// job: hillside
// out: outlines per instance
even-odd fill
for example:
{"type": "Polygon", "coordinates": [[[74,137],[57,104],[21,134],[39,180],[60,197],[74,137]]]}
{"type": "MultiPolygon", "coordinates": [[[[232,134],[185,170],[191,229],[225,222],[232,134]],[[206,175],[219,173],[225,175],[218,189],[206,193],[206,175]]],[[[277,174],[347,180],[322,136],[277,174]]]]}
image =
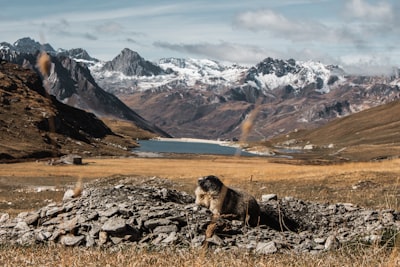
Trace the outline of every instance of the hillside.
{"type": "Polygon", "coordinates": [[[130,154],[127,147],[136,145],[132,139],[124,138],[116,134],[93,114],[64,104],[58,101],[53,96],[49,96],[43,87],[41,78],[33,71],[5,61],[1,61],[0,68],[0,134],[1,138],[0,149],[0,161],[52,157],[70,153],[92,156],[101,155],[125,155],[130,154]]]}
{"type": "Polygon", "coordinates": [[[309,150],[301,150],[305,153],[299,153],[303,156],[309,154],[324,154],[329,157],[335,159],[366,160],[383,159],[397,157],[400,155],[400,118],[398,115],[400,108],[400,101],[398,100],[390,103],[371,108],[352,115],[334,120],[321,127],[311,130],[299,130],[270,140],[270,142],[276,146],[294,149],[305,148],[314,148],[309,150]]]}
{"type": "Polygon", "coordinates": [[[38,53],[43,49],[51,56],[51,66],[49,76],[46,81],[49,85],[46,89],[60,101],[71,106],[91,112],[98,116],[116,118],[132,122],[139,128],[154,133],[159,136],[168,136],[170,135],[138,114],[127,106],[114,95],[103,90],[95,81],[86,65],[80,61],[91,60],[96,63],[96,59],[91,58],[83,49],[60,50],[57,52],[48,45],[41,46],[39,43],[29,38],[22,38],[12,45],[7,43],[0,43],[0,59],[21,65],[36,71],[36,61],[38,53]]]}

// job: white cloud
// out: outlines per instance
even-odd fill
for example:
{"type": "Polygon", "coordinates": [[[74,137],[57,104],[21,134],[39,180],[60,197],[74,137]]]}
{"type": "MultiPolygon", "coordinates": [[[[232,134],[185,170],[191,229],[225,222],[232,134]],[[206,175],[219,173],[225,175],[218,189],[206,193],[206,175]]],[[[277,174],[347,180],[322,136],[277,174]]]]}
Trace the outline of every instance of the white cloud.
{"type": "Polygon", "coordinates": [[[382,1],[374,5],[367,2],[363,0],[351,0],[346,2],[345,11],[347,16],[359,19],[376,20],[386,21],[394,17],[392,6],[388,2],[382,1]]]}
{"type": "Polygon", "coordinates": [[[244,12],[238,15],[235,20],[236,25],[240,27],[254,31],[268,31],[276,34],[282,36],[289,36],[294,39],[302,39],[306,37],[306,32],[310,33],[323,30],[324,26],[317,23],[309,23],[302,21],[296,21],[290,20],[281,14],[268,9],[263,10],[255,11],[250,11],[244,12]]]}
{"type": "Polygon", "coordinates": [[[153,45],[157,47],[171,50],[181,52],[193,54],[200,56],[214,59],[223,61],[234,62],[245,64],[253,64],[257,63],[265,58],[269,56],[274,57],[279,57],[281,54],[277,51],[265,49],[256,46],[248,45],[244,45],[232,43],[225,42],[221,42],[217,44],[206,43],[190,44],[174,44],[166,42],[155,42],[153,45]]]}
{"type": "Polygon", "coordinates": [[[393,73],[393,66],[395,65],[391,60],[390,55],[384,54],[358,54],[354,53],[346,55],[340,57],[340,63],[345,69],[349,73],[355,74],[372,75],[389,75],[393,73]]]}
{"type": "Polygon", "coordinates": [[[124,27],[118,23],[111,21],[112,22],[107,22],[97,26],[96,29],[99,33],[114,34],[122,32],[122,31],[124,27]]]}
{"type": "Polygon", "coordinates": [[[289,19],[283,15],[268,9],[253,11],[249,11],[238,14],[235,19],[235,23],[238,27],[257,32],[262,31],[269,33],[274,37],[278,37],[284,40],[289,40],[295,42],[299,41],[312,43],[315,42],[357,42],[359,39],[358,34],[351,29],[345,26],[337,28],[323,24],[317,21],[307,20],[306,19],[300,20],[289,19]]]}

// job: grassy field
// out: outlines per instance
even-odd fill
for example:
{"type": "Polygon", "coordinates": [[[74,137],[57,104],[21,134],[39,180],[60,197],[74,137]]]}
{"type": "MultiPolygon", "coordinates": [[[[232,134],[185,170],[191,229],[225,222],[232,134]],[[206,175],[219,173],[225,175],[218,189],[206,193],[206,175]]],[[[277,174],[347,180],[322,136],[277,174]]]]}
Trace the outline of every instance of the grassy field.
{"type": "MultiPolygon", "coordinates": [[[[90,186],[90,182],[96,180],[106,183],[110,180],[140,177],[157,177],[169,179],[175,182],[176,189],[193,192],[198,177],[211,174],[219,176],[226,184],[243,189],[260,198],[262,194],[277,193],[279,197],[292,196],[307,200],[323,202],[349,202],[368,207],[380,209],[400,209],[400,159],[377,162],[349,163],[326,165],[305,165],[300,162],[272,162],[265,158],[223,157],[216,156],[199,156],[195,157],[165,158],[84,158],[84,165],[49,166],[43,162],[29,162],[0,165],[0,210],[14,215],[22,211],[40,208],[52,200],[60,201],[67,186],[71,188],[78,179],[82,179],[86,187],[90,186]]],[[[106,249],[68,248],[56,246],[16,247],[0,247],[0,265],[5,266],[173,266],[353,266],[400,266],[398,249],[388,249],[374,246],[368,247],[361,246],[344,247],[337,251],[324,253],[319,255],[297,255],[293,253],[262,256],[244,252],[234,252],[191,250],[184,252],[172,249],[161,251],[151,251],[134,248],[125,248],[110,250],[106,249]]]]}

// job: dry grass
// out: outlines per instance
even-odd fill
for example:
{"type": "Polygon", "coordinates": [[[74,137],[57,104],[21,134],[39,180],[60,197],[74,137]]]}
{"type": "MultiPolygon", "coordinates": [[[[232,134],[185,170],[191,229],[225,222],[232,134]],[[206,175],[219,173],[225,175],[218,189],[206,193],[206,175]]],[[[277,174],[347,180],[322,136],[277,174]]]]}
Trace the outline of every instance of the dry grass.
{"type": "MultiPolygon", "coordinates": [[[[274,163],[264,158],[214,157],[199,156],[190,158],[119,158],[115,159],[103,158],[84,159],[85,165],[48,166],[43,162],[30,162],[0,165],[0,210],[5,210],[1,203],[5,201],[21,203],[7,206],[9,212],[35,209],[43,205],[45,198],[60,200],[64,192],[42,192],[44,196],[34,192],[26,193],[22,190],[34,186],[54,186],[61,189],[66,185],[73,187],[79,177],[86,185],[90,180],[99,179],[106,183],[112,179],[120,179],[126,176],[135,178],[156,176],[173,180],[185,190],[191,193],[199,176],[214,174],[222,178],[225,183],[250,191],[258,197],[266,193],[277,193],[281,197],[290,195],[304,199],[325,202],[350,202],[375,208],[387,208],[400,209],[398,201],[400,194],[400,160],[363,163],[349,163],[319,166],[315,165],[302,165],[274,163]],[[30,202],[32,206],[23,206],[30,202]]],[[[177,251],[172,248],[164,249],[159,251],[139,249],[134,247],[122,248],[114,250],[95,248],[68,248],[56,246],[8,247],[0,247],[0,265],[7,266],[188,266],[400,266],[398,249],[391,250],[376,246],[367,247],[357,244],[350,247],[344,247],[337,251],[328,252],[318,255],[286,253],[266,256],[243,252],[205,251],[193,249],[188,251],[177,251]]]]}
{"type": "Polygon", "coordinates": [[[176,250],[173,248],[167,248],[158,251],[133,247],[129,247],[114,249],[109,249],[93,248],[89,249],[83,248],[69,248],[52,245],[47,246],[17,247],[6,247],[0,248],[0,264],[3,266],[178,266],[230,266],[234,267],[251,266],[273,266],[277,267],[284,266],[329,266],[333,267],[346,266],[399,266],[400,262],[399,254],[397,250],[390,251],[376,247],[359,247],[343,248],[336,251],[323,253],[318,255],[285,253],[272,255],[261,255],[240,251],[227,252],[221,251],[206,251],[202,249],[176,250]]]}

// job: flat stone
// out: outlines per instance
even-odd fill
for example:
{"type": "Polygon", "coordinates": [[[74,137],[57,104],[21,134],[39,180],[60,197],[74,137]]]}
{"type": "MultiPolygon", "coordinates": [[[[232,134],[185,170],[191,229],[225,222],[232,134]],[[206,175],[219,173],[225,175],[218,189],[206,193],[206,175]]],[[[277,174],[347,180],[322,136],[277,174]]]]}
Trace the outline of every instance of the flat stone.
{"type": "Polygon", "coordinates": [[[34,214],[30,214],[23,219],[28,225],[31,225],[37,223],[37,222],[40,217],[41,216],[37,213],[32,213],[34,214]]]}
{"type": "Polygon", "coordinates": [[[66,232],[70,232],[79,227],[78,221],[79,217],[75,217],[70,220],[64,221],[63,222],[59,224],[58,228],[62,230],[65,230],[66,232]]]}
{"type": "Polygon", "coordinates": [[[168,237],[163,240],[162,239],[162,243],[171,243],[175,242],[178,238],[177,237],[177,233],[175,232],[171,232],[168,237]]]}
{"type": "Polygon", "coordinates": [[[7,219],[8,221],[10,217],[8,213],[0,213],[0,223],[3,223],[7,221],[7,219]]]}
{"type": "Polygon", "coordinates": [[[178,231],[178,227],[175,225],[161,225],[163,226],[158,226],[155,228],[154,228],[153,232],[154,234],[165,233],[177,232],[178,231]]]}
{"type": "Polygon", "coordinates": [[[66,246],[76,246],[80,244],[85,238],[85,236],[81,235],[82,236],[66,235],[62,235],[60,239],[60,243],[66,246]]]}
{"type": "Polygon", "coordinates": [[[36,240],[34,233],[31,231],[27,231],[29,232],[26,232],[19,237],[16,242],[21,245],[31,245],[35,244],[36,240]]]}
{"type": "Polygon", "coordinates": [[[30,229],[30,228],[26,222],[25,221],[21,221],[19,222],[15,225],[14,229],[21,231],[29,231],[30,229]]]}
{"type": "Polygon", "coordinates": [[[162,218],[158,219],[150,219],[144,222],[144,226],[149,229],[153,229],[157,227],[158,226],[160,226],[172,224],[172,222],[170,220],[162,218]]]}
{"type": "Polygon", "coordinates": [[[50,232],[43,231],[45,232],[41,232],[37,233],[36,238],[36,240],[41,242],[46,241],[52,236],[52,233],[50,232]]]}
{"type": "Polygon", "coordinates": [[[326,240],[326,238],[314,238],[314,242],[318,244],[325,244],[326,240]]]}
{"type": "Polygon", "coordinates": [[[55,208],[51,208],[46,211],[45,215],[49,217],[52,217],[62,212],[63,210],[63,208],[61,207],[53,207],[55,208]]]}
{"type": "Polygon", "coordinates": [[[325,250],[329,250],[338,249],[340,247],[340,243],[338,239],[333,235],[330,235],[327,239],[324,246],[325,248],[325,250]]]}
{"type": "Polygon", "coordinates": [[[105,217],[110,217],[118,213],[119,209],[118,207],[113,207],[111,208],[110,208],[104,211],[100,211],[99,214],[100,216],[105,217]]]}
{"type": "Polygon", "coordinates": [[[122,218],[118,217],[112,217],[105,222],[101,228],[102,231],[109,232],[117,233],[122,232],[126,229],[126,220],[122,218]]]}
{"type": "Polygon", "coordinates": [[[256,253],[268,255],[268,254],[272,254],[277,252],[278,250],[276,246],[275,242],[271,241],[269,242],[261,242],[257,244],[256,249],[255,248],[256,253]]]}
{"type": "Polygon", "coordinates": [[[261,201],[264,202],[270,201],[271,200],[277,200],[277,194],[263,194],[261,197],[261,201]]]}
{"type": "Polygon", "coordinates": [[[214,234],[212,237],[206,239],[206,242],[214,244],[218,246],[222,246],[224,243],[224,241],[218,236],[214,234]]]}

